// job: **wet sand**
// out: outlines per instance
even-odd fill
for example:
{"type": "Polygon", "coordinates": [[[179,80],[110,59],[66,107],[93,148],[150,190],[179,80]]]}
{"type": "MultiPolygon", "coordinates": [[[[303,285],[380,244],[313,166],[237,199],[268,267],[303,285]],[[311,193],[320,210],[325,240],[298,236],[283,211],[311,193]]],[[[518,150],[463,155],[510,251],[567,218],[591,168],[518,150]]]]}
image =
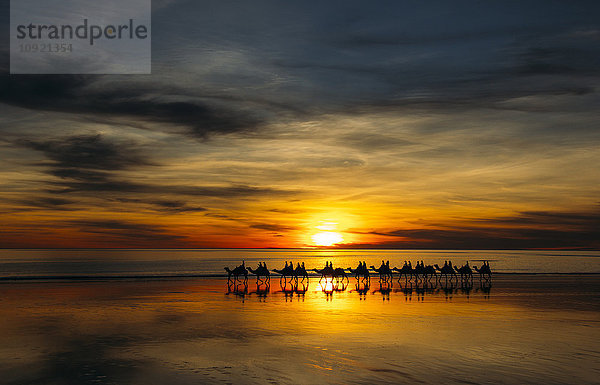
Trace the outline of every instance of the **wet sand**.
{"type": "Polygon", "coordinates": [[[600,275],[505,275],[494,277],[491,287],[483,286],[475,278],[473,287],[401,288],[395,280],[391,291],[374,279],[365,294],[356,290],[353,277],[345,291],[324,292],[312,277],[306,293],[282,292],[277,279],[273,279],[268,293],[256,292],[255,280],[249,279],[248,292],[238,285],[237,292],[228,292],[227,280],[216,278],[165,280],[133,280],[54,282],[0,282],[0,377],[5,384],[160,384],[246,383],[315,384],[430,383],[583,384],[600,383],[600,275]]]}

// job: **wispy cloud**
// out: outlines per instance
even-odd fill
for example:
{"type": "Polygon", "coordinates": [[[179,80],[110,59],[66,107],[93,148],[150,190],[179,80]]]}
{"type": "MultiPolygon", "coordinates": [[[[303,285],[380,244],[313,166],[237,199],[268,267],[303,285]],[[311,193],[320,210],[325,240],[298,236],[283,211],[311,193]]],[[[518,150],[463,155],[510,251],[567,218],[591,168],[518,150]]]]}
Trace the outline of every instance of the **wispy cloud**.
{"type": "MultiPolygon", "coordinates": [[[[281,3],[257,1],[232,7],[224,2],[165,1],[153,9],[153,74],[149,76],[8,76],[8,46],[0,40],[0,207],[5,225],[14,230],[13,242],[4,236],[3,244],[20,244],[37,235],[43,245],[55,232],[64,244],[70,241],[69,226],[76,227],[81,238],[114,237],[126,245],[157,243],[168,244],[282,246],[302,246],[318,221],[345,217],[348,223],[337,230],[354,234],[352,244],[379,247],[590,247],[596,245],[596,216],[598,164],[600,60],[597,2],[556,3],[551,7],[541,0],[515,3],[445,2],[410,4],[390,0],[374,5],[360,1],[281,3]],[[138,244],[130,237],[126,233],[140,233],[138,244]],[[105,218],[123,218],[112,223],[105,218]]],[[[8,12],[0,12],[0,26],[8,29],[8,12]]]]}

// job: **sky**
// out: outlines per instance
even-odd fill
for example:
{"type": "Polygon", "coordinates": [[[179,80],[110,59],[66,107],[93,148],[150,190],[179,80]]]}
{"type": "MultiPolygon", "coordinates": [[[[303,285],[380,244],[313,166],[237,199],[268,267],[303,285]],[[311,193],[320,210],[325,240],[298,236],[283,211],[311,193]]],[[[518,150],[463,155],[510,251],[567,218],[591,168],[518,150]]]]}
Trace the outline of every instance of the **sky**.
{"type": "Polygon", "coordinates": [[[593,1],[242,1],[154,0],[152,7],[152,75],[9,75],[9,4],[1,0],[0,83],[0,247],[253,248],[292,247],[490,249],[600,249],[600,21],[600,4],[593,1]]]}

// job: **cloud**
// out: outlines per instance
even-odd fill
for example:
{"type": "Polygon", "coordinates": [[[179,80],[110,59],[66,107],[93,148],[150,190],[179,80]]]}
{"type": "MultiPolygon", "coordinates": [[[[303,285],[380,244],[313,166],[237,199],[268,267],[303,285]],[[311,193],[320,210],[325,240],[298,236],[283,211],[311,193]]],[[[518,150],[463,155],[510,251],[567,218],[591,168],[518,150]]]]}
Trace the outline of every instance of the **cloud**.
{"type": "MultiPolygon", "coordinates": [[[[61,178],[59,181],[46,181],[47,191],[51,193],[100,192],[112,192],[158,194],[175,194],[191,196],[205,196],[227,198],[254,196],[285,195],[294,192],[267,187],[260,187],[242,184],[213,186],[198,186],[191,184],[169,184],[141,183],[126,179],[118,174],[119,171],[159,166],[144,155],[141,147],[135,143],[112,139],[99,135],[82,135],[44,140],[21,139],[14,143],[43,153],[51,162],[40,164],[47,167],[50,175],[61,178]]],[[[177,203],[155,200],[153,203],[163,208],[175,210],[177,203]]],[[[196,208],[192,208],[179,205],[180,210],[203,211],[196,208]]]]}
{"type": "Polygon", "coordinates": [[[256,223],[258,224],[253,224],[250,226],[251,228],[265,230],[275,232],[284,232],[289,231],[296,230],[299,228],[292,226],[288,226],[276,224],[264,223],[256,223]]]}
{"type": "Polygon", "coordinates": [[[274,188],[244,185],[200,186],[176,184],[170,185],[167,184],[163,185],[158,184],[129,182],[121,179],[110,179],[96,181],[75,181],[69,180],[58,182],[48,182],[49,187],[46,192],[62,194],[93,192],[114,192],[148,194],[167,194],[182,195],[198,197],[210,197],[227,199],[232,198],[240,198],[264,196],[277,196],[294,195],[300,193],[300,191],[286,190],[274,188]]]}
{"type": "Polygon", "coordinates": [[[118,170],[152,164],[139,152],[134,143],[118,142],[98,134],[96,135],[79,135],[55,139],[39,140],[21,139],[16,142],[22,146],[41,152],[52,161],[58,176],[79,179],[102,179],[101,174],[88,170],[118,170]]]}
{"type": "MultiPolygon", "coordinates": [[[[550,8],[539,2],[504,3],[444,2],[411,4],[391,1],[375,6],[351,0],[339,4],[312,1],[288,3],[260,2],[231,6],[212,1],[211,12],[203,12],[204,2],[167,0],[153,14],[153,26],[162,33],[153,36],[153,72],[152,76],[0,75],[0,170],[2,210],[13,208],[65,211],[75,209],[91,214],[125,211],[145,223],[162,223],[164,215],[180,215],[207,232],[221,224],[229,235],[244,225],[249,233],[292,230],[277,223],[300,223],[312,214],[332,208],[351,211],[363,220],[364,228],[378,228],[371,238],[387,240],[388,247],[511,247],[550,244],[589,244],[594,228],[581,217],[557,217],[549,209],[562,207],[566,214],[572,206],[589,202],[595,196],[594,170],[586,165],[597,163],[599,62],[597,3],[556,3],[550,8]],[[449,213],[500,210],[530,208],[513,217],[465,220],[466,227],[458,227],[449,213]],[[399,223],[411,222],[425,210],[431,217],[426,229],[395,230],[399,223]]],[[[0,60],[8,64],[8,55],[0,49],[0,60]]]]}
{"type": "Polygon", "coordinates": [[[17,201],[15,203],[25,206],[29,208],[37,208],[68,211],[75,209],[68,206],[77,203],[77,201],[70,199],[59,198],[53,197],[41,196],[39,197],[34,197],[17,201]]]}
{"type": "Polygon", "coordinates": [[[185,237],[171,233],[163,227],[149,224],[131,222],[116,220],[75,220],[69,222],[69,225],[76,227],[82,232],[94,234],[107,235],[128,240],[137,240],[154,242],[155,241],[171,241],[184,240],[185,237]]]}
{"type": "Polygon", "coordinates": [[[61,112],[79,115],[90,115],[98,119],[124,118],[131,117],[141,122],[164,123],[188,128],[183,133],[198,138],[205,138],[210,134],[242,132],[257,129],[261,121],[257,115],[228,107],[217,107],[201,101],[196,97],[190,97],[189,93],[174,88],[160,89],[149,80],[136,82],[128,81],[116,85],[104,82],[100,76],[71,75],[26,75],[16,76],[0,75],[0,103],[36,110],[61,112]]]}
{"type": "MultiPolygon", "coordinates": [[[[403,239],[396,241],[384,241],[379,246],[391,248],[429,248],[452,249],[524,249],[579,248],[600,248],[600,211],[587,213],[535,212],[524,212],[512,217],[485,219],[480,221],[490,225],[484,226],[473,226],[479,221],[475,220],[468,220],[470,225],[440,228],[408,229],[400,229],[388,231],[373,231],[368,234],[403,239]]],[[[375,247],[376,245],[344,245],[342,247],[375,247]]]]}
{"type": "Polygon", "coordinates": [[[600,213],[592,211],[588,213],[576,212],[563,212],[541,211],[526,211],[511,217],[504,217],[481,220],[484,222],[496,224],[517,225],[559,226],[557,227],[570,228],[590,230],[596,229],[600,236],[600,213]]]}
{"type": "Polygon", "coordinates": [[[184,213],[203,212],[208,210],[203,207],[195,205],[191,205],[185,202],[178,200],[169,200],[163,199],[159,200],[135,198],[118,198],[109,200],[122,203],[131,203],[147,205],[151,206],[153,210],[160,212],[169,213],[184,213]]]}

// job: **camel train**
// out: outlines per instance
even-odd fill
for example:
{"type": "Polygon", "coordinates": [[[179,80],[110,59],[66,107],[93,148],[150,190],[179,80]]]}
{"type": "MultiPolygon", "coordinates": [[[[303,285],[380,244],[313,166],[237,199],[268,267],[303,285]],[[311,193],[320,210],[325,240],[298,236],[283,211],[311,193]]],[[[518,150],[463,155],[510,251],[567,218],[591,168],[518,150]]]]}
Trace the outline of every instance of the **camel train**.
{"type": "Polygon", "coordinates": [[[396,272],[398,283],[424,285],[442,283],[455,283],[468,284],[473,282],[473,271],[479,274],[479,278],[481,282],[491,283],[492,271],[488,261],[483,261],[482,267],[470,266],[468,261],[461,267],[454,266],[450,260],[445,261],[441,268],[438,264],[426,265],[421,259],[413,266],[411,261],[405,261],[401,268],[396,267],[390,268],[390,261],[382,261],[378,268],[372,265],[368,268],[365,261],[360,262],[355,269],[351,268],[334,267],[331,261],[325,262],[325,267],[321,269],[315,268],[307,271],[304,262],[298,263],[294,266],[293,262],[286,261],[283,269],[268,269],[266,262],[259,262],[256,269],[245,266],[245,261],[240,265],[232,269],[228,267],[224,268],[228,275],[228,282],[247,282],[249,273],[255,275],[257,280],[257,285],[262,284],[269,285],[271,273],[279,274],[282,287],[289,282],[308,284],[308,271],[314,272],[320,277],[319,282],[325,281],[333,283],[334,287],[345,288],[349,281],[347,272],[354,275],[358,282],[369,282],[371,274],[378,274],[380,283],[391,285],[396,272]]]}

